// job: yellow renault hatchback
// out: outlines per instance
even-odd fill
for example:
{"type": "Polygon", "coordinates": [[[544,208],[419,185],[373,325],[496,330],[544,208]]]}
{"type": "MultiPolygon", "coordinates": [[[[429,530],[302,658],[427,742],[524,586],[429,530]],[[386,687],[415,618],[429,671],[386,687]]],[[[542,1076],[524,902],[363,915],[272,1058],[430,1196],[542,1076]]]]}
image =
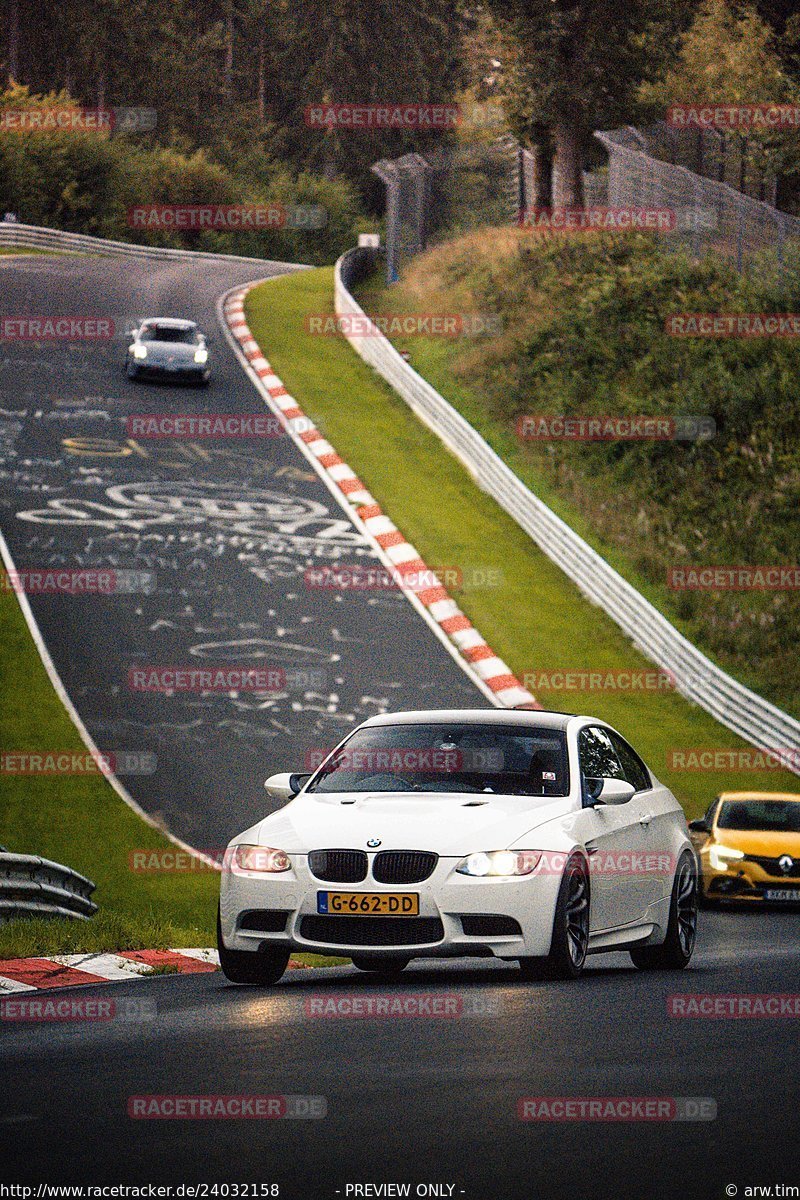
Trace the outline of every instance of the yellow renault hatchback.
{"type": "Polygon", "coordinates": [[[727,901],[788,904],[800,904],[800,794],[760,792],[726,792],[715,798],[704,818],[690,822],[689,829],[700,859],[702,897],[709,902],[727,901]]]}

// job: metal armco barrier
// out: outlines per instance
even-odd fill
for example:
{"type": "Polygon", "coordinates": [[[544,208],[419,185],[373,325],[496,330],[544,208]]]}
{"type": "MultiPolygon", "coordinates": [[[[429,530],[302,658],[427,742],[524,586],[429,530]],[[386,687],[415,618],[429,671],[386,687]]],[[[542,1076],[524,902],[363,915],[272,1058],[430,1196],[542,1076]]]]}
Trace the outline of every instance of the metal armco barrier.
{"type": "Polygon", "coordinates": [[[302,264],[279,262],[251,257],[169,248],[154,247],[110,240],[82,234],[71,233],[13,222],[0,222],[0,246],[5,247],[35,248],[77,253],[81,252],[132,257],[215,262],[248,263],[261,266],[268,261],[289,271],[308,269],[302,264]]]}
{"type": "Polygon", "coordinates": [[[99,908],[90,898],[96,886],[94,882],[65,866],[37,856],[8,853],[0,853],[0,923],[13,919],[39,917],[68,917],[88,920],[99,908]]]}
{"type": "MultiPolygon", "coordinates": [[[[595,606],[599,606],[630,638],[638,650],[674,677],[676,689],[728,728],[759,749],[774,751],[791,771],[800,775],[800,722],[732,678],[690,643],[663,615],[531,491],[521,481],[462,416],[400,356],[385,336],[375,330],[374,336],[348,338],[355,352],[384,378],[467,468],[479,486],[503,508],[595,606]]],[[[374,252],[360,249],[349,251],[337,261],[335,272],[335,308],[338,315],[366,316],[349,290],[374,252]]]]}

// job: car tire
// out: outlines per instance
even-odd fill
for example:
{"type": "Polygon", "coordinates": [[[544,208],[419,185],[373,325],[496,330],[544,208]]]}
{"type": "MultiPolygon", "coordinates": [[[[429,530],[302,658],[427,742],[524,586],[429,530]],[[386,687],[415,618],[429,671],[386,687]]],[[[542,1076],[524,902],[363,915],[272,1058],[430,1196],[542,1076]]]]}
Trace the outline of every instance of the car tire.
{"type": "Polygon", "coordinates": [[[226,978],[232,983],[261,986],[268,986],[277,982],[284,973],[288,965],[290,955],[289,950],[278,946],[252,951],[236,951],[227,949],[222,938],[220,918],[218,911],[217,922],[217,943],[221,969],[226,978]]]}
{"type": "Polygon", "coordinates": [[[527,981],[546,979],[570,980],[578,978],[583,971],[588,947],[589,933],[590,899],[589,874],[584,858],[579,854],[573,854],[566,863],[557,898],[550,952],[544,957],[527,957],[518,959],[522,978],[527,981]]]}
{"type": "Polygon", "coordinates": [[[129,380],[136,380],[138,377],[139,371],[135,364],[130,359],[126,363],[126,375],[129,380]]]}
{"type": "Polygon", "coordinates": [[[653,946],[644,946],[629,952],[635,966],[641,970],[680,970],[685,968],[691,959],[696,941],[697,919],[699,904],[699,890],[696,864],[693,856],[685,852],[679,860],[672,889],[667,934],[662,944],[653,946]]]}
{"type": "Polygon", "coordinates": [[[359,954],[351,957],[354,966],[362,971],[384,976],[394,976],[399,974],[410,964],[411,956],[400,956],[389,958],[383,958],[377,955],[359,954]]]}

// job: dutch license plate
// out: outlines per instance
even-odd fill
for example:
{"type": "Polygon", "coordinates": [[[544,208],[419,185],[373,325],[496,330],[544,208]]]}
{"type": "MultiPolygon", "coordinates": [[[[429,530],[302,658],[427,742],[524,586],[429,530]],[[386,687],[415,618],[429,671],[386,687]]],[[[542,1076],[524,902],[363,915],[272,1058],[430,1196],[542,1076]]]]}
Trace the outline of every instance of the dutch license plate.
{"type": "Polygon", "coordinates": [[[415,916],[419,914],[419,895],[412,893],[359,893],[320,891],[317,895],[317,913],[327,915],[370,916],[415,916]]]}
{"type": "Polygon", "coordinates": [[[800,889],[767,889],[763,894],[765,900],[778,901],[800,901],[800,889]]]}

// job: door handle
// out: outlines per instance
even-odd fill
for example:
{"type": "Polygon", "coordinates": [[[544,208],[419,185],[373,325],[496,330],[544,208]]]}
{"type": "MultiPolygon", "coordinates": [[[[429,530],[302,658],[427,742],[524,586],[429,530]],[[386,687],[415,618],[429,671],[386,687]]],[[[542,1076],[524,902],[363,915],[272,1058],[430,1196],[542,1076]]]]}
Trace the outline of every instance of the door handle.
{"type": "Polygon", "coordinates": [[[652,818],[651,814],[642,814],[640,817],[639,822],[642,827],[647,828],[651,822],[652,818]]]}
{"type": "Polygon", "coordinates": [[[590,857],[594,855],[599,851],[597,845],[587,844],[585,848],[587,853],[590,857]]]}

